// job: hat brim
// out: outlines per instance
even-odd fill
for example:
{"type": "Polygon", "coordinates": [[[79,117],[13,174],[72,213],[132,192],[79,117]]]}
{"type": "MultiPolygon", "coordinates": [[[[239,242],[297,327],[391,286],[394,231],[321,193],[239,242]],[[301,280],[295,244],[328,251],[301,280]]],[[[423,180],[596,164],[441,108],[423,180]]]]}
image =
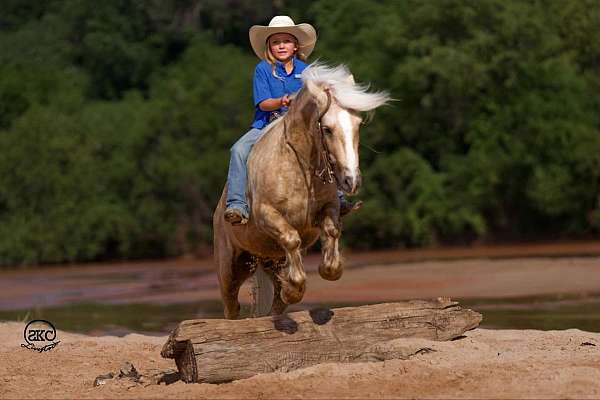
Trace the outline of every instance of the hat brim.
{"type": "Polygon", "coordinates": [[[299,48],[298,51],[302,53],[307,57],[311,54],[315,46],[317,38],[316,30],[310,24],[303,23],[293,26],[273,27],[256,25],[251,27],[249,31],[249,35],[251,46],[255,53],[260,59],[264,59],[267,38],[276,33],[287,33],[293,35],[298,41],[299,48]]]}

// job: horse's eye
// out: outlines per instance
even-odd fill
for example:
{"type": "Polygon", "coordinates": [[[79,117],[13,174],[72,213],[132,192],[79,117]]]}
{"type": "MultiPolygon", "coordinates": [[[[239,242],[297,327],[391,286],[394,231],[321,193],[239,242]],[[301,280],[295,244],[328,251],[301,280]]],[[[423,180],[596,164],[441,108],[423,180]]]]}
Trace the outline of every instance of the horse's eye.
{"type": "Polygon", "coordinates": [[[322,127],[323,134],[328,136],[332,135],[332,132],[330,128],[325,126],[322,127]]]}

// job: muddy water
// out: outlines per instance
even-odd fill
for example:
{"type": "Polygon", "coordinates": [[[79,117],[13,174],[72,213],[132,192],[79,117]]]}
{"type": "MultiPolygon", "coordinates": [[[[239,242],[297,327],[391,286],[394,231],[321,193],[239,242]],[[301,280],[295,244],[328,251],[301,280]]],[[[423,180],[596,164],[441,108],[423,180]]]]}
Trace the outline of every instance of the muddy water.
{"type": "MultiPolygon", "coordinates": [[[[178,303],[163,305],[146,303],[128,304],[110,304],[84,303],[45,308],[0,311],[0,320],[26,321],[39,318],[52,321],[59,329],[95,335],[123,335],[133,332],[149,334],[164,334],[170,332],[181,320],[200,318],[222,318],[222,307],[220,301],[203,301],[191,303],[178,303]]],[[[600,295],[565,299],[552,296],[530,298],[515,298],[507,302],[499,299],[457,299],[465,307],[471,308],[483,314],[484,318],[481,327],[493,329],[521,329],[558,330],[574,328],[600,333],[600,295]]],[[[360,305],[351,303],[320,303],[291,306],[290,311],[327,307],[331,308],[360,305]]],[[[243,303],[241,312],[242,318],[250,316],[250,306],[243,303]]]]}
{"type": "MultiPolygon", "coordinates": [[[[366,304],[420,298],[450,297],[482,313],[484,317],[482,326],[490,328],[549,329],[577,328],[590,331],[600,331],[600,242],[554,245],[480,247],[473,249],[448,249],[346,254],[346,270],[341,280],[336,282],[323,281],[316,272],[320,256],[312,254],[305,257],[305,266],[308,273],[307,293],[302,304],[295,306],[291,310],[366,304]]],[[[221,318],[222,312],[216,276],[211,259],[71,266],[0,272],[0,320],[28,320],[42,318],[50,320],[60,329],[91,334],[162,333],[168,332],[181,320],[195,318],[221,318]]],[[[240,297],[243,303],[242,316],[249,316],[248,289],[243,287],[240,297]]]]}

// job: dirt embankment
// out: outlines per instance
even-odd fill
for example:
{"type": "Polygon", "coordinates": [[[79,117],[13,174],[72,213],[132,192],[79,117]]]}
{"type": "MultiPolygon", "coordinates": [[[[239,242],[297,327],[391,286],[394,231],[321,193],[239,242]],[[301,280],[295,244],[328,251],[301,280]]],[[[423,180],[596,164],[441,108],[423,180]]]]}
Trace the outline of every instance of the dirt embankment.
{"type": "MultiPolygon", "coordinates": [[[[410,261],[417,256],[413,253],[391,252],[345,254],[345,270],[341,279],[334,282],[324,280],[318,275],[319,255],[310,255],[303,259],[307,274],[307,287],[303,303],[363,303],[423,298],[450,297],[454,299],[499,298],[565,294],[600,294],[600,255],[579,256],[510,258],[494,258],[494,254],[512,254],[502,248],[475,253],[483,256],[487,253],[491,258],[478,258],[420,261],[410,261]]],[[[216,272],[212,259],[197,260],[171,260],[130,263],[86,265],[1,272],[0,283],[0,310],[43,308],[79,303],[127,304],[136,303],[168,304],[207,301],[221,301],[216,272]]],[[[241,290],[239,299],[247,304],[250,300],[248,290],[241,290]]],[[[534,248],[528,250],[533,254],[542,250],[534,248]]]]}
{"type": "Polygon", "coordinates": [[[555,331],[475,330],[468,332],[465,338],[449,342],[438,342],[410,339],[434,351],[403,361],[397,360],[383,362],[348,364],[324,364],[288,373],[272,373],[221,385],[203,384],[185,384],[180,381],[169,385],[141,384],[125,379],[108,381],[105,385],[94,387],[93,383],[96,376],[117,370],[126,361],[132,362],[141,374],[148,375],[175,367],[173,361],[162,359],[158,353],[167,337],[151,337],[134,334],[123,337],[90,337],[58,331],[60,344],[50,352],[38,353],[21,347],[24,323],[2,323],[0,330],[0,398],[295,398],[595,398],[600,398],[600,333],[590,333],[577,330],[555,331]]]}

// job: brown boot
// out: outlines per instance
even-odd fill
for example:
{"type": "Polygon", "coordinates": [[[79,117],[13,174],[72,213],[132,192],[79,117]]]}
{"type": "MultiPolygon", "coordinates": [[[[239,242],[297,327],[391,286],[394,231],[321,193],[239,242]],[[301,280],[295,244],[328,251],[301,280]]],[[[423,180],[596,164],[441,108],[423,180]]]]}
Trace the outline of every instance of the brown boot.
{"type": "Polygon", "coordinates": [[[340,217],[343,217],[351,213],[360,209],[363,205],[363,201],[359,200],[355,202],[352,202],[347,199],[344,200],[346,201],[341,202],[340,207],[340,217]]]}
{"type": "Polygon", "coordinates": [[[249,219],[245,216],[244,216],[241,210],[237,208],[229,208],[225,211],[224,215],[224,219],[232,225],[243,225],[247,223],[249,219]]]}

